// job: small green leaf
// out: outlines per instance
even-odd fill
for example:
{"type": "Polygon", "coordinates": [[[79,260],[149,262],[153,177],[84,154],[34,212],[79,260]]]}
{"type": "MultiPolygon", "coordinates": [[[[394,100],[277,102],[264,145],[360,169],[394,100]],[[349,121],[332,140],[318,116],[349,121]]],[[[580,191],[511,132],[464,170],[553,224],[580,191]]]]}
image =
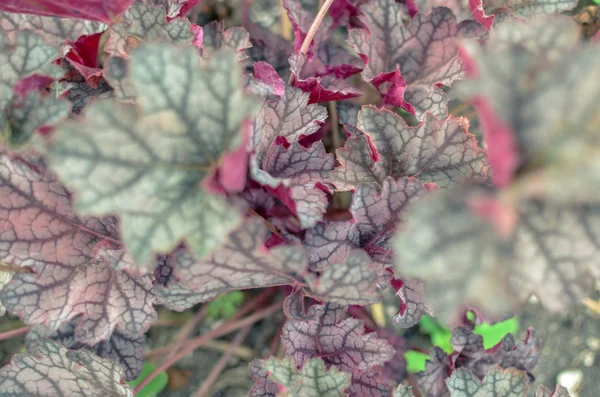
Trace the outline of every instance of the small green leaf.
{"type": "MultiPolygon", "coordinates": [[[[137,393],[136,392],[136,397],[151,397],[155,396],[159,393],[166,387],[168,380],[168,376],[166,372],[162,372],[143,388],[137,393]]],[[[146,362],[143,365],[141,372],[137,379],[127,382],[133,389],[138,385],[152,373],[156,369],[156,365],[146,362]]]]}
{"type": "Polygon", "coordinates": [[[423,371],[426,369],[426,362],[430,357],[428,354],[416,351],[417,350],[409,350],[405,353],[405,357],[407,364],[407,371],[410,373],[415,373],[423,371]]]}
{"type": "Polygon", "coordinates": [[[239,306],[243,301],[244,297],[242,291],[231,291],[231,292],[223,294],[219,296],[211,302],[209,304],[207,311],[207,317],[213,319],[227,319],[233,316],[236,312],[239,306]]]}

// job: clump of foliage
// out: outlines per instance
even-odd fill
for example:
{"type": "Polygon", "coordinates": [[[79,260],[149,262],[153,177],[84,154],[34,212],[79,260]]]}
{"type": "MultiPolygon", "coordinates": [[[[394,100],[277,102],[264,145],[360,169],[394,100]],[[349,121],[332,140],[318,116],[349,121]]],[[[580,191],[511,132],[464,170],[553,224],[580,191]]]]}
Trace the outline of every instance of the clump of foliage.
{"type": "MultiPolygon", "coordinates": [[[[584,37],[575,21],[559,13],[576,7],[574,0],[284,0],[273,27],[252,20],[258,2],[240,1],[243,27],[225,27],[223,20],[197,25],[198,0],[10,1],[0,3],[0,311],[20,318],[29,328],[0,335],[27,333],[26,349],[0,370],[0,395],[55,396],[133,396],[159,376],[164,387],[164,370],[208,341],[238,331],[211,378],[212,382],[257,321],[282,315],[281,328],[273,331],[273,345],[248,365],[253,385],[248,396],[526,397],[531,373],[539,360],[542,341],[531,328],[521,340],[509,332],[491,346],[483,337],[493,324],[511,317],[534,295],[546,311],[567,311],[590,295],[600,274],[600,44],[600,36],[584,37]],[[157,306],[181,312],[219,297],[214,305],[203,305],[165,354],[167,358],[130,386],[143,369],[147,330],[158,320],[157,306]],[[441,337],[421,371],[408,374],[404,354],[411,348],[402,331],[415,326],[423,316],[436,316],[441,337]],[[391,291],[397,314],[388,322],[374,321],[368,309],[391,291]],[[218,322],[216,327],[201,336],[189,336],[203,317],[218,322]],[[258,295],[248,291],[244,305],[241,290],[264,289],[258,295]]],[[[567,390],[536,385],[535,397],[565,397],[567,390]]],[[[196,396],[207,395],[210,384],[205,384],[196,396]]]]}

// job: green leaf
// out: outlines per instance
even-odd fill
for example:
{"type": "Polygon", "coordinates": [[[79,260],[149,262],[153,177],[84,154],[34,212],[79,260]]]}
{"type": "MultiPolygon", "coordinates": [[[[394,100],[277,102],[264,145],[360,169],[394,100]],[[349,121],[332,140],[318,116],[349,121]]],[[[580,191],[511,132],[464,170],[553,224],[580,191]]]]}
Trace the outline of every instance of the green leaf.
{"type": "Polygon", "coordinates": [[[217,319],[227,319],[233,316],[236,312],[239,305],[243,302],[244,296],[243,292],[239,291],[233,291],[220,295],[208,304],[207,315],[208,318],[217,319]]]}
{"type": "Polygon", "coordinates": [[[502,369],[496,364],[488,372],[483,380],[481,381],[469,371],[463,368],[460,368],[452,372],[451,376],[446,381],[451,397],[526,397],[528,388],[528,376],[524,371],[520,371],[514,368],[502,369]]]}
{"type": "Polygon", "coordinates": [[[334,365],[326,371],[323,360],[316,358],[311,359],[305,362],[302,368],[299,371],[291,358],[287,357],[282,360],[274,357],[272,357],[264,362],[263,367],[269,374],[269,378],[283,388],[283,391],[278,394],[279,397],[293,397],[297,396],[310,397],[340,397],[344,396],[344,392],[350,384],[350,375],[339,371],[334,365]]]}
{"type": "Polygon", "coordinates": [[[407,364],[407,371],[410,373],[415,373],[425,371],[426,367],[426,362],[430,358],[429,354],[424,353],[414,350],[409,350],[405,353],[405,357],[407,364]]]}
{"type": "MultiPolygon", "coordinates": [[[[153,379],[143,388],[134,396],[139,397],[151,397],[155,396],[163,390],[166,386],[168,381],[168,377],[167,373],[163,371],[153,379]]],[[[140,383],[144,380],[156,369],[156,365],[146,362],[143,365],[142,370],[138,378],[134,380],[127,383],[133,388],[137,387],[140,383]]]]}
{"type": "Polygon", "coordinates": [[[212,178],[226,155],[244,147],[245,141],[242,135],[242,125],[252,114],[258,102],[243,92],[241,67],[236,60],[237,54],[230,50],[217,51],[209,61],[201,62],[196,48],[161,44],[149,44],[139,48],[130,58],[130,76],[135,89],[137,106],[119,103],[113,100],[99,101],[88,107],[84,118],[64,124],[56,133],[48,148],[53,168],[66,184],[76,192],[76,210],[86,214],[111,214],[120,217],[123,240],[138,263],[148,262],[153,252],[169,252],[184,239],[198,258],[206,257],[241,222],[241,211],[224,196],[204,190],[207,179],[212,178]]]}

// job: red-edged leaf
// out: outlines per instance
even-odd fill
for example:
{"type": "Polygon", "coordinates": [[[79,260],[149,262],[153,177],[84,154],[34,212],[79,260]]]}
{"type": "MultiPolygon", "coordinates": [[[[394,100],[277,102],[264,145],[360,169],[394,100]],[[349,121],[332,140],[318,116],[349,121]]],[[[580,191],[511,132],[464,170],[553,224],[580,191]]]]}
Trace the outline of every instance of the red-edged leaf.
{"type": "Polygon", "coordinates": [[[396,178],[413,176],[425,182],[434,182],[441,187],[449,187],[460,182],[476,181],[485,179],[487,166],[485,152],[477,147],[475,137],[468,132],[468,119],[450,117],[441,122],[429,113],[425,114],[423,123],[414,127],[409,126],[401,117],[390,111],[364,105],[358,116],[357,128],[363,132],[364,136],[351,137],[342,149],[338,149],[337,154],[341,165],[331,174],[332,181],[339,188],[345,190],[353,189],[361,183],[375,183],[382,184],[385,178],[389,176],[396,178]]]}
{"type": "Polygon", "coordinates": [[[391,386],[387,383],[379,378],[379,374],[374,372],[357,372],[352,372],[351,383],[344,395],[351,397],[389,397],[391,393],[391,386]]]}
{"type": "Polygon", "coordinates": [[[114,219],[79,218],[72,211],[71,196],[50,173],[36,170],[19,160],[12,159],[7,155],[3,155],[0,171],[1,195],[12,199],[2,202],[2,221],[4,225],[1,237],[0,260],[5,263],[18,266],[30,266],[35,272],[31,274],[15,274],[10,282],[1,290],[0,299],[10,312],[19,315],[28,324],[44,324],[54,331],[67,321],[80,314],[84,316],[75,333],[78,341],[92,345],[109,338],[115,328],[130,336],[137,336],[144,332],[157,315],[151,305],[157,300],[151,291],[153,282],[151,276],[133,277],[112,268],[113,264],[99,258],[97,245],[118,244],[114,219]]]}
{"type": "Polygon", "coordinates": [[[430,397],[444,397],[448,395],[448,390],[445,381],[452,371],[453,367],[452,368],[450,359],[444,351],[435,345],[431,351],[430,358],[426,363],[424,371],[415,374],[418,386],[425,396],[430,397]]]}
{"type": "Polygon", "coordinates": [[[26,342],[26,346],[29,348],[34,344],[43,339],[50,338],[58,342],[70,350],[79,350],[84,349],[92,352],[102,358],[110,359],[117,362],[123,367],[124,373],[123,379],[128,381],[136,379],[140,374],[144,360],[145,335],[130,337],[115,331],[108,340],[104,341],[92,346],[87,345],[77,341],[75,338],[76,327],[81,318],[77,317],[67,323],[63,324],[57,331],[53,333],[43,325],[37,325],[33,327],[27,335],[26,342]]]}
{"type": "Polygon", "coordinates": [[[458,56],[457,39],[471,37],[478,38],[483,36],[485,31],[478,23],[471,21],[464,21],[457,25],[456,17],[449,8],[434,8],[429,16],[418,14],[405,25],[400,4],[389,0],[376,0],[362,7],[363,15],[361,19],[367,28],[350,30],[348,42],[362,58],[366,64],[363,74],[364,79],[378,87],[390,104],[401,107],[414,114],[420,119],[425,111],[429,111],[439,118],[445,118],[448,114],[446,94],[437,86],[441,84],[449,86],[455,81],[463,77],[463,68],[458,56]],[[397,83],[393,86],[398,92],[388,92],[386,85],[399,79],[398,74],[405,80],[406,88],[397,83]]]}
{"type": "Polygon", "coordinates": [[[355,192],[350,211],[354,219],[346,221],[329,221],[322,223],[307,231],[304,243],[310,254],[311,270],[322,271],[327,268],[330,264],[343,262],[354,248],[363,248],[377,265],[380,271],[393,264],[393,257],[388,244],[389,239],[394,233],[397,224],[404,215],[403,210],[411,201],[420,197],[427,192],[426,187],[419,181],[409,178],[403,178],[395,181],[391,178],[385,178],[380,192],[374,184],[360,184],[355,192]]]}
{"type": "Polygon", "coordinates": [[[161,5],[165,8],[168,18],[182,18],[194,7],[203,0],[152,0],[154,4],[161,5]]]}
{"type": "Polygon", "coordinates": [[[120,15],[127,10],[134,0],[80,0],[76,2],[65,0],[34,0],[30,1],[12,0],[5,0],[0,6],[0,10],[16,13],[23,13],[83,19],[102,22],[109,24],[117,20],[120,15]]]}
{"type": "Polygon", "coordinates": [[[514,174],[538,148],[547,146],[558,134],[573,130],[565,126],[575,122],[579,131],[583,126],[595,126],[592,115],[596,113],[597,101],[587,101],[576,105],[572,102],[581,96],[580,92],[586,92],[591,88],[579,79],[568,83],[565,78],[583,73],[587,75],[597,68],[591,60],[591,54],[564,56],[580,47],[580,29],[572,20],[562,17],[549,17],[537,16],[527,23],[517,20],[505,21],[497,26],[484,47],[465,44],[464,53],[471,80],[457,85],[457,91],[475,99],[488,149],[493,181],[498,186],[506,186],[512,179],[514,174]],[[574,121],[570,107],[577,108],[580,116],[574,121]],[[558,81],[562,84],[551,83],[558,81]]]}
{"type": "Polygon", "coordinates": [[[318,105],[308,105],[308,95],[295,88],[287,86],[283,97],[278,97],[266,100],[257,118],[252,139],[253,156],[251,174],[255,180],[273,191],[299,219],[303,228],[310,227],[320,220],[328,205],[328,189],[324,183],[335,166],[334,156],[326,153],[322,142],[317,142],[307,149],[298,143],[301,138],[315,134],[328,115],[325,108],[318,105]]]}
{"type": "Polygon", "coordinates": [[[11,363],[0,369],[0,388],[4,394],[33,397],[66,396],[106,397],[108,395],[116,397],[133,397],[133,390],[122,382],[122,369],[120,365],[111,360],[100,358],[88,351],[69,351],[58,343],[51,340],[43,340],[29,347],[27,353],[21,353],[12,358],[11,363]]]}
{"type": "Polygon", "coordinates": [[[315,317],[311,320],[305,321],[288,320],[284,326],[282,337],[285,348],[287,354],[293,357],[295,362],[300,365],[314,357],[322,357],[327,366],[333,365],[344,371],[350,372],[357,371],[367,371],[377,366],[382,365],[393,357],[394,350],[387,341],[377,338],[374,333],[364,335],[364,327],[361,320],[349,318],[345,307],[332,304],[310,306],[308,314],[315,317]]]}
{"type": "MultiPolygon", "coordinates": [[[[249,217],[239,229],[231,233],[225,243],[214,251],[211,257],[204,261],[198,261],[185,250],[179,250],[169,256],[169,265],[174,271],[173,280],[193,294],[196,303],[208,300],[223,292],[234,290],[257,288],[280,285],[293,285],[298,284],[298,276],[304,273],[306,268],[306,258],[302,248],[293,246],[280,246],[268,250],[264,245],[268,232],[259,219],[249,217]]],[[[173,305],[168,303],[172,294],[171,286],[168,282],[167,287],[161,289],[160,294],[165,297],[168,306],[180,308],[181,304],[173,305]]],[[[173,293],[176,301],[181,301],[182,290],[176,284],[173,293]]]]}
{"type": "MultiPolygon", "coordinates": [[[[302,5],[300,1],[288,0],[283,0],[282,3],[287,12],[290,21],[293,27],[294,33],[294,52],[298,55],[314,18],[313,14],[302,8],[302,5]]],[[[308,51],[314,46],[312,41],[308,51]]]]}
{"type": "Polygon", "coordinates": [[[424,286],[423,282],[417,279],[412,279],[395,279],[391,281],[392,286],[393,286],[400,301],[400,308],[396,314],[392,319],[393,322],[405,328],[409,328],[417,324],[423,315],[431,315],[432,311],[427,306],[423,299],[424,291],[424,286]]]}
{"type": "Polygon", "coordinates": [[[274,67],[264,61],[254,62],[254,77],[259,80],[270,86],[274,89],[274,93],[279,96],[285,96],[285,83],[277,73],[274,67]]]}
{"type": "Polygon", "coordinates": [[[447,382],[448,388],[450,391],[450,397],[526,397],[529,384],[528,378],[526,373],[513,368],[506,369],[502,369],[498,366],[492,366],[483,380],[480,380],[469,371],[463,368],[453,371],[447,382]]]}
{"type": "Polygon", "coordinates": [[[97,34],[82,36],[78,38],[75,42],[71,42],[70,45],[72,47],[65,57],[82,76],[87,80],[91,78],[100,78],[102,71],[99,64],[99,49],[102,33],[97,33],[97,34]]]}
{"type": "Polygon", "coordinates": [[[347,81],[341,78],[336,77],[335,73],[328,73],[321,75],[315,75],[305,72],[305,68],[308,71],[320,68],[322,64],[316,57],[307,64],[307,56],[303,54],[294,54],[289,58],[290,68],[295,77],[293,85],[310,94],[310,98],[309,103],[314,103],[330,101],[335,101],[353,98],[362,95],[362,92],[347,81]],[[316,62],[317,66],[313,66],[316,62]]]}

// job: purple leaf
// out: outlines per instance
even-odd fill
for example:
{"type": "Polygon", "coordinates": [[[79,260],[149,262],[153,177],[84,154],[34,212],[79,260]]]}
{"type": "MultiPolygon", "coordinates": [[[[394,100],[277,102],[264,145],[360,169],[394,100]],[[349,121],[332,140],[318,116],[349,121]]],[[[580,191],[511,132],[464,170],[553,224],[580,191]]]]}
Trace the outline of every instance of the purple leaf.
{"type": "Polygon", "coordinates": [[[63,0],[39,0],[33,1],[5,0],[0,6],[0,10],[16,13],[36,14],[41,15],[83,19],[102,22],[109,24],[117,20],[120,15],[127,10],[134,0],[85,0],[74,2],[63,0]]]}
{"type": "MultiPolygon", "coordinates": [[[[223,292],[234,290],[266,287],[280,285],[295,285],[299,283],[298,276],[304,273],[306,266],[306,260],[305,255],[301,247],[291,246],[280,246],[268,250],[264,245],[268,232],[258,218],[248,218],[239,229],[231,233],[224,244],[217,248],[210,257],[203,261],[198,261],[185,250],[178,250],[173,254],[169,256],[169,266],[174,269],[174,279],[179,285],[175,284],[175,302],[181,302],[181,286],[193,294],[195,303],[206,301],[223,292]]],[[[167,299],[167,306],[180,309],[182,304],[170,304],[171,285],[167,283],[167,287],[158,292],[167,299]]]]}
{"type": "Polygon", "coordinates": [[[422,298],[424,291],[424,286],[423,282],[417,279],[395,279],[391,282],[396,292],[396,296],[398,296],[400,300],[400,307],[397,313],[392,319],[393,322],[405,328],[409,328],[417,324],[423,315],[432,315],[432,311],[427,306],[422,298]]]}
{"type": "Polygon", "coordinates": [[[308,312],[305,307],[305,290],[302,288],[297,288],[292,291],[293,292],[284,299],[283,308],[284,313],[287,318],[296,321],[306,321],[314,319],[308,312]]]}
{"type": "Polygon", "coordinates": [[[327,207],[329,190],[325,183],[330,171],[336,166],[333,154],[327,154],[322,142],[315,143],[308,149],[297,143],[301,138],[315,134],[328,115],[325,109],[318,105],[308,105],[308,95],[297,89],[287,86],[283,97],[267,99],[257,118],[252,139],[252,146],[254,150],[251,172],[253,179],[269,188],[298,217],[303,228],[310,227],[320,220],[327,207]]]}
{"type": "Polygon", "coordinates": [[[477,23],[472,21],[464,21],[458,24],[451,10],[446,8],[434,8],[428,16],[418,14],[405,25],[400,4],[387,0],[376,0],[362,7],[363,15],[361,19],[367,28],[350,30],[348,41],[365,62],[366,66],[363,72],[363,78],[378,87],[382,93],[386,94],[385,84],[400,74],[406,82],[406,90],[398,93],[387,93],[386,98],[396,98],[390,104],[402,107],[421,119],[425,111],[432,112],[437,118],[445,118],[448,114],[446,94],[439,88],[438,84],[450,86],[455,81],[463,77],[463,68],[458,56],[457,39],[470,37],[477,38],[482,37],[486,31],[477,23]]]}
{"type": "Polygon", "coordinates": [[[122,383],[123,372],[121,366],[112,360],[99,358],[87,350],[69,351],[58,343],[51,340],[42,340],[28,348],[28,352],[18,354],[12,358],[11,363],[0,369],[0,388],[4,394],[33,397],[72,396],[106,397],[108,395],[116,397],[133,397],[133,391],[129,386],[122,383]]]}
{"type": "MultiPolygon", "coordinates": [[[[281,5],[286,9],[288,17],[292,25],[294,32],[294,52],[298,55],[306,37],[314,18],[313,14],[302,8],[302,5],[300,1],[288,0],[283,0],[281,5]]],[[[314,47],[312,41],[308,51],[310,55],[310,48],[314,47]]]]}
{"type": "Polygon", "coordinates": [[[394,391],[393,397],[415,397],[412,391],[412,386],[409,386],[403,383],[397,387],[394,391]]]}
{"type": "Polygon", "coordinates": [[[363,106],[358,116],[357,128],[363,132],[364,136],[351,137],[342,149],[338,149],[337,154],[341,165],[332,174],[331,179],[337,187],[344,190],[354,189],[361,183],[382,183],[387,176],[395,178],[414,176],[426,182],[434,182],[442,188],[451,186],[459,182],[484,180],[487,167],[485,152],[478,147],[474,136],[468,133],[468,119],[451,117],[439,122],[433,115],[427,113],[422,124],[414,127],[409,126],[401,117],[387,110],[380,110],[371,106],[363,106]]]}
{"type": "Polygon", "coordinates": [[[310,289],[320,300],[342,305],[368,305],[376,303],[382,299],[377,287],[378,275],[372,264],[371,260],[368,254],[361,250],[354,250],[349,252],[344,262],[338,263],[331,263],[323,272],[318,279],[309,280],[310,289]]]}
{"type": "Polygon", "coordinates": [[[526,397],[528,389],[528,378],[525,372],[519,371],[513,368],[506,369],[502,369],[498,366],[492,366],[482,382],[470,372],[463,368],[455,370],[447,381],[451,397],[526,397]]]}
{"type": "Polygon", "coordinates": [[[225,29],[224,21],[215,21],[203,27],[203,36],[202,51],[204,57],[209,57],[216,51],[221,49],[228,48],[236,52],[238,61],[245,60],[248,56],[243,52],[252,46],[248,32],[244,28],[236,27],[225,29]]]}
{"type": "Polygon", "coordinates": [[[541,353],[541,341],[533,329],[528,329],[526,337],[517,343],[513,335],[511,334],[506,335],[497,345],[490,349],[485,350],[483,344],[483,337],[475,334],[463,326],[452,330],[452,335],[451,344],[455,352],[452,356],[455,367],[464,367],[481,379],[485,376],[491,366],[496,364],[503,368],[514,368],[525,371],[530,373],[538,363],[541,353]]]}
{"type": "Polygon", "coordinates": [[[556,387],[553,391],[548,390],[547,388],[541,385],[536,389],[534,397],[570,397],[570,395],[567,389],[562,386],[558,385],[556,387]]]}
{"type": "Polygon", "coordinates": [[[75,333],[77,325],[81,318],[77,317],[64,324],[54,333],[42,325],[37,325],[33,327],[28,334],[26,340],[26,344],[28,348],[39,341],[46,338],[50,338],[58,342],[70,350],[79,350],[84,349],[92,352],[102,358],[110,359],[119,363],[124,368],[124,380],[128,381],[136,379],[140,374],[144,360],[145,336],[130,337],[115,331],[108,340],[99,343],[95,345],[91,346],[78,342],[75,338],[75,333]]]}
{"type": "Polygon", "coordinates": [[[432,357],[426,363],[425,370],[415,374],[418,386],[425,396],[430,397],[443,397],[447,396],[448,390],[445,381],[452,371],[451,363],[450,359],[443,350],[436,346],[432,348],[430,355],[432,357]]]}
{"type": "Polygon", "coordinates": [[[1,290],[0,299],[10,312],[18,315],[28,324],[43,324],[54,330],[82,312],[84,316],[76,331],[76,340],[92,345],[109,338],[115,327],[130,336],[141,335],[157,317],[152,306],[156,299],[152,293],[152,276],[133,277],[114,269],[97,255],[98,247],[118,243],[114,219],[79,218],[72,211],[70,194],[55,179],[49,172],[42,172],[19,160],[14,160],[5,154],[0,165],[0,188],[4,196],[12,199],[2,203],[2,219],[3,227],[0,242],[0,260],[5,264],[31,267],[35,272],[15,274],[10,282],[1,290]]]}
{"type": "Polygon", "coordinates": [[[394,350],[386,340],[378,339],[374,333],[364,334],[363,321],[349,317],[345,307],[328,303],[323,305],[316,305],[311,307],[308,314],[314,316],[314,320],[302,321],[288,320],[284,326],[282,336],[283,343],[287,354],[293,357],[295,362],[300,365],[314,357],[321,357],[327,366],[333,365],[345,372],[362,371],[367,371],[383,364],[393,357],[394,350]]]}
{"type": "Polygon", "coordinates": [[[396,181],[389,177],[383,180],[381,193],[374,184],[360,184],[355,192],[350,209],[353,219],[348,221],[330,221],[322,223],[307,231],[304,243],[310,254],[311,270],[322,271],[330,264],[343,262],[354,248],[362,248],[370,255],[380,271],[394,264],[388,241],[395,231],[397,223],[404,217],[403,209],[412,201],[424,195],[427,191],[426,186],[417,180],[410,178],[402,178],[396,181]]]}
{"type": "Polygon", "coordinates": [[[378,373],[372,372],[357,372],[352,372],[351,383],[344,395],[351,397],[389,397],[391,393],[391,386],[387,383],[379,379],[378,373]]]}
{"type": "Polygon", "coordinates": [[[382,328],[376,331],[379,338],[387,340],[391,344],[395,351],[393,358],[385,364],[381,373],[383,378],[394,383],[403,381],[407,375],[407,363],[405,358],[405,354],[408,349],[408,345],[406,339],[397,332],[397,330],[391,330],[386,328],[382,328]]]}
{"type": "Polygon", "coordinates": [[[255,108],[255,101],[242,91],[240,67],[235,60],[236,55],[228,50],[216,53],[207,62],[201,62],[194,46],[183,49],[161,44],[141,46],[130,58],[130,70],[136,93],[136,107],[111,101],[98,102],[88,108],[84,118],[63,124],[53,137],[48,150],[55,170],[78,193],[76,205],[81,212],[98,214],[109,213],[120,217],[124,242],[138,264],[148,262],[154,253],[169,252],[184,239],[199,258],[205,257],[241,222],[241,215],[235,203],[211,191],[205,184],[213,181],[221,161],[246,146],[243,131],[244,124],[255,108]]]}
{"type": "Polygon", "coordinates": [[[277,71],[268,63],[263,61],[259,61],[254,63],[254,76],[259,80],[272,87],[273,87],[275,94],[279,96],[285,96],[285,83],[277,73],[277,71]]]}

